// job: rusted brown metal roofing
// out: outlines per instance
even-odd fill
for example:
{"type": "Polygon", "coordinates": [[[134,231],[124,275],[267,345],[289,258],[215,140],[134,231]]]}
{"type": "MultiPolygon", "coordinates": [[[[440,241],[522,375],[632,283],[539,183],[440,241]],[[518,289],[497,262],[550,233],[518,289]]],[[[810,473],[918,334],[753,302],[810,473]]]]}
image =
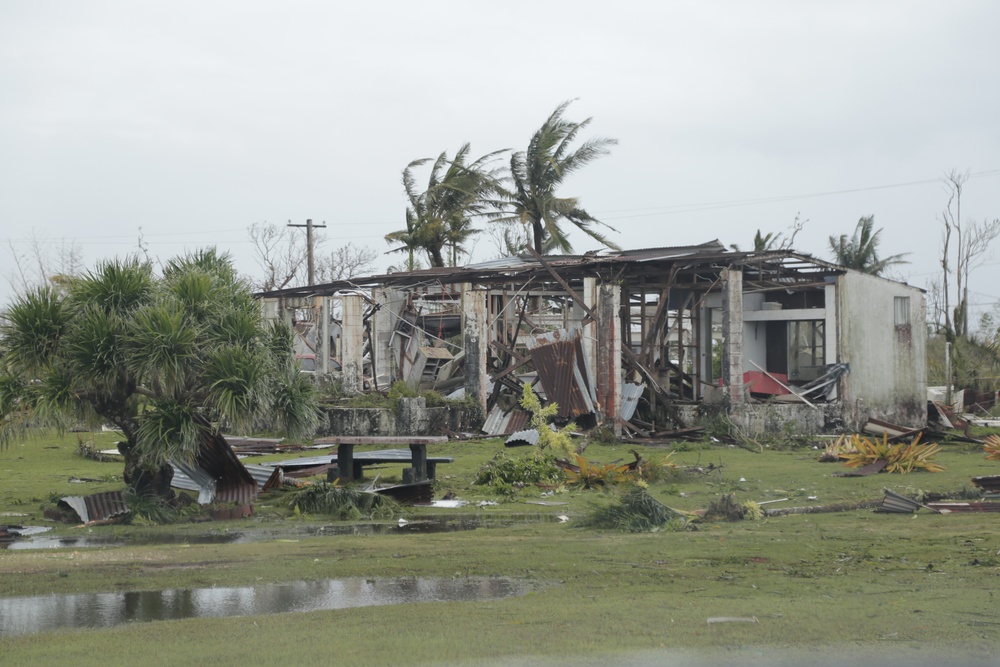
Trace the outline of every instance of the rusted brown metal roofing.
{"type": "Polygon", "coordinates": [[[595,409],[589,381],[589,375],[586,370],[579,331],[571,332],[563,330],[536,337],[529,353],[547,399],[558,404],[558,416],[565,419],[575,419],[585,414],[593,413],[595,409]]]}
{"type": "Polygon", "coordinates": [[[257,497],[258,483],[238,458],[222,435],[214,432],[206,419],[202,421],[203,430],[198,450],[193,464],[185,462],[172,462],[175,472],[174,486],[199,491],[199,503],[204,504],[209,502],[236,503],[246,504],[253,501],[257,497]]]}

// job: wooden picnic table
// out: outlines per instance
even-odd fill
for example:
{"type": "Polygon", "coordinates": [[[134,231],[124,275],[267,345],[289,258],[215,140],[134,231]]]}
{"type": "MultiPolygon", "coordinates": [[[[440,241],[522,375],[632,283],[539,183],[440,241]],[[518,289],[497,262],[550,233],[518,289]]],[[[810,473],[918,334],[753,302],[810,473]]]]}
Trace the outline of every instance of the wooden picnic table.
{"type": "Polygon", "coordinates": [[[336,457],[339,480],[347,482],[362,478],[363,466],[372,464],[409,461],[413,472],[413,482],[417,482],[435,479],[437,463],[453,463],[454,457],[427,457],[427,445],[448,442],[447,436],[332,436],[313,440],[316,445],[337,445],[337,453],[336,457]],[[408,445],[409,451],[400,449],[354,452],[355,445],[408,445]]]}

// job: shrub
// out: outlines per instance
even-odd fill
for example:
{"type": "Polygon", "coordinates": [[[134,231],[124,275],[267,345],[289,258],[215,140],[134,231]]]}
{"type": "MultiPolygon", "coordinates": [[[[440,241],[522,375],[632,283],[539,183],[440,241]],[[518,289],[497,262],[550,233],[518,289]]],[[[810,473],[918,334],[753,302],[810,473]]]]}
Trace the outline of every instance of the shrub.
{"type": "Polygon", "coordinates": [[[474,484],[489,486],[499,493],[506,495],[510,495],[520,488],[531,485],[559,485],[565,478],[565,474],[556,466],[554,456],[536,453],[523,457],[516,458],[508,457],[504,451],[500,451],[478,470],[474,484]]]}

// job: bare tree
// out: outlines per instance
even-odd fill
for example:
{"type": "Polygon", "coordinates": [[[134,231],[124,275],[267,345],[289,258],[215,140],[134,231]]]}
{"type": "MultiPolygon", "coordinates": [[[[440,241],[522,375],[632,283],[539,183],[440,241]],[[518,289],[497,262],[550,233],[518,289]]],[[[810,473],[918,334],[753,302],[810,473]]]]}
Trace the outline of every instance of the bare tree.
{"type": "Polygon", "coordinates": [[[375,262],[379,255],[376,250],[367,246],[356,246],[350,243],[336,248],[325,256],[319,259],[316,269],[317,279],[322,283],[349,279],[355,277],[373,274],[375,267],[375,262]]]}
{"type": "Polygon", "coordinates": [[[943,179],[949,198],[945,209],[939,217],[944,227],[941,260],[946,333],[950,336],[964,337],[969,335],[968,314],[969,309],[968,288],[971,272],[988,259],[991,244],[1000,234],[1000,219],[962,222],[961,207],[964,185],[969,177],[968,172],[959,172],[953,169],[943,179]],[[955,257],[954,270],[956,289],[954,312],[950,310],[949,275],[951,271],[950,248],[953,234],[955,238],[955,257]]]}
{"type": "Polygon", "coordinates": [[[303,273],[307,258],[307,251],[305,237],[297,231],[283,225],[265,222],[252,224],[249,229],[249,235],[256,255],[264,272],[264,276],[254,282],[254,288],[258,291],[270,291],[280,289],[300,281],[296,279],[303,273]]]}
{"type": "Polygon", "coordinates": [[[23,294],[33,287],[48,283],[57,286],[65,285],[71,278],[82,275],[84,270],[82,250],[78,244],[64,240],[57,244],[42,239],[32,230],[26,250],[18,248],[12,241],[8,241],[8,248],[11,258],[11,269],[6,278],[8,282],[16,293],[23,294]]]}
{"type": "MultiPolygon", "coordinates": [[[[270,291],[303,284],[307,281],[306,270],[308,251],[305,235],[295,229],[272,223],[254,223],[249,229],[250,238],[264,274],[254,281],[256,291],[270,291]]],[[[316,251],[326,243],[327,238],[324,234],[314,233],[314,252],[318,258],[315,269],[316,279],[320,282],[332,282],[374,272],[374,266],[379,252],[367,246],[356,246],[350,243],[336,248],[324,256],[316,251]]]]}

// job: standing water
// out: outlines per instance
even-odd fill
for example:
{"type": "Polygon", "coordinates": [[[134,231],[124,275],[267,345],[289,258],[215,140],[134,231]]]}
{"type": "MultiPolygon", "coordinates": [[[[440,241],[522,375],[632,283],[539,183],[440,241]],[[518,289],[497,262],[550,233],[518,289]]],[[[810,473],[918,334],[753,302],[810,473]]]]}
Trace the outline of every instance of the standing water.
{"type": "Polygon", "coordinates": [[[119,593],[100,593],[0,598],[0,637],[30,634],[66,628],[104,628],[127,623],[191,618],[259,615],[435,601],[470,601],[496,599],[524,594],[531,588],[527,582],[506,578],[422,578],[380,579],[348,578],[322,581],[306,581],[245,587],[172,590],[119,593]]]}

